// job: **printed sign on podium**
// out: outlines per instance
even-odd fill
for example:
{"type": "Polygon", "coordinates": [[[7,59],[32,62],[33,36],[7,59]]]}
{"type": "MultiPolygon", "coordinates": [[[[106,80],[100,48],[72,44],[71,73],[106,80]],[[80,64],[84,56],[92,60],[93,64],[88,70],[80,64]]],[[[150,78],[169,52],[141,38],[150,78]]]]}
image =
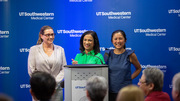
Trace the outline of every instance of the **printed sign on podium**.
{"type": "MultiPolygon", "coordinates": [[[[78,64],[74,65],[75,64],[71,65],[66,65],[64,70],[65,72],[65,101],[88,101],[87,97],[86,96],[86,83],[87,79],[91,77],[92,76],[102,76],[106,78],[106,79],[108,83],[108,65],[89,64],[78,64]]],[[[108,101],[108,91],[107,94],[104,100],[104,101],[108,101]]]]}

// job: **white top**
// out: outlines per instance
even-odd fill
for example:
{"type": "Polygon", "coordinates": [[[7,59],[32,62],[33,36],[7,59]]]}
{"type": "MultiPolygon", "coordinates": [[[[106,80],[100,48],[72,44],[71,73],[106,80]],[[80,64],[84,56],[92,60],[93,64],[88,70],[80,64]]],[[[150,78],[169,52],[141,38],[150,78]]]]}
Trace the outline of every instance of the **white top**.
{"type": "Polygon", "coordinates": [[[64,77],[64,65],[68,64],[66,62],[66,61],[64,49],[60,46],[56,45],[54,45],[54,51],[50,57],[44,52],[42,44],[38,45],[36,45],[31,47],[29,52],[28,61],[28,73],[31,77],[31,74],[35,71],[43,71],[49,73],[53,76],[55,77],[57,83],[61,81],[64,77]]]}

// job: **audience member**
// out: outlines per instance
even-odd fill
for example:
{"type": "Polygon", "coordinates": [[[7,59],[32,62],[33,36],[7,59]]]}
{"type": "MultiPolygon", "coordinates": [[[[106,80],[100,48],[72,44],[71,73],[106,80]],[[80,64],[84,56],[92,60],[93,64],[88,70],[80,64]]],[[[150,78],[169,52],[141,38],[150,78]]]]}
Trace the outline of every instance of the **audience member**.
{"type": "Polygon", "coordinates": [[[141,89],[134,85],[129,85],[125,87],[120,90],[118,94],[117,99],[116,101],[144,101],[144,94],[142,90],[143,89],[141,89]]]}
{"type": "Polygon", "coordinates": [[[32,75],[30,79],[30,83],[31,87],[30,92],[33,97],[34,100],[37,101],[37,100],[44,101],[50,101],[51,97],[55,91],[56,83],[55,78],[48,73],[40,71],[35,71],[37,72],[32,73],[32,75]]]}
{"type": "Polygon", "coordinates": [[[9,96],[5,94],[1,93],[0,94],[0,101],[13,101],[13,99],[9,96]]]}
{"type": "Polygon", "coordinates": [[[105,78],[100,76],[94,76],[90,77],[87,81],[86,88],[86,93],[87,97],[89,100],[90,101],[103,101],[103,100],[105,97],[107,93],[108,87],[108,86],[107,82],[105,78]]]}
{"type": "Polygon", "coordinates": [[[173,76],[172,85],[173,85],[172,92],[172,96],[174,101],[180,101],[180,72],[176,74],[175,74],[174,78],[173,76]]]}
{"type": "Polygon", "coordinates": [[[160,69],[155,68],[151,68],[149,67],[145,69],[144,68],[141,78],[138,83],[139,87],[142,88],[143,92],[144,90],[145,96],[146,96],[145,101],[170,101],[170,99],[169,95],[165,92],[162,91],[163,85],[164,74],[163,73],[160,69]]]}

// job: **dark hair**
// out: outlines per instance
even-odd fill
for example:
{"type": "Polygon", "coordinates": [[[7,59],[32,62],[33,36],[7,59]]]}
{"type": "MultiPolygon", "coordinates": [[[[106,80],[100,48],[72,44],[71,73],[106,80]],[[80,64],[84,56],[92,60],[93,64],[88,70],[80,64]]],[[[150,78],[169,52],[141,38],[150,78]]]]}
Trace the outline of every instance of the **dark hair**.
{"type": "MultiPolygon", "coordinates": [[[[113,32],[111,36],[111,42],[112,42],[114,34],[119,33],[121,33],[123,36],[125,40],[127,40],[125,32],[122,30],[117,30],[113,32]]],[[[126,48],[125,44],[124,46],[124,50],[126,48]]]]}
{"type": "Polygon", "coordinates": [[[79,48],[81,52],[82,53],[83,53],[85,49],[83,45],[83,40],[85,35],[89,34],[92,35],[92,36],[94,40],[94,45],[93,50],[94,48],[95,55],[100,52],[100,47],[98,37],[96,33],[97,32],[91,31],[87,31],[83,33],[80,40],[80,48],[79,48]]]}
{"type": "Polygon", "coordinates": [[[43,26],[40,30],[39,35],[38,42],[37,40],[37,45],[41,44],[43,41],[43,40],[40,35],[44,35],[44,31],[47,29],[54,29],[50,26],[43,26]]]}
{"type": "Polygon", "coordinates": [[[47,100],[51,99],[51,97],[55,90],[56,84],[55,78],[48,73],[44,72],[36,71],[38,72],[35,72],[33,73],[31,79],[30,77],[30,81],[31,89],[37,99],[41,101],[49,101],[47,100]]]}

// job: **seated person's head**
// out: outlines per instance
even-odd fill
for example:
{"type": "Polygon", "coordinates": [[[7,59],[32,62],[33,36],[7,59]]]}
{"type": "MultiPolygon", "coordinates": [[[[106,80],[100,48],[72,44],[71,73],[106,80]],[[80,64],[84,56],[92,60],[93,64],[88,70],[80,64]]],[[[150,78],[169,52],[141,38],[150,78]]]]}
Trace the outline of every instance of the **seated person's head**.
{"type": "Polygon", "coordinates": [[[100,76],[94,76],[90,77],[87,81],[86,88],[86,94],[89,100],[92,101],[103,101],[104,97],[105,97],[107,92],[108,86],[107,82],[105,78],[100,76]]]}
{"type": "Polygon", "coordinates": [[[0,101],[13,101],[13,99],[9,96],[5,94],[1,93],[0,94],[0,101]]]}
{"type": "Polygon", "coordinates": [[[31,94],[33,97],[33,98],[41,101],[45,101],[50,99],[53,94],[55,90],[56,84],[55,78],[49,74],[45,72],[36,71],[38,72],[34,72],[31,77],[30,80],[31,89],[30,90],[31,94]]]}
{"type": "Polygon", "coordinates": [[[120,90],[118,94],[117,99],[116,101],[144,101],[144,94],[142,90],[143,89],[141,89],[134,85],[129,85],[125,87],[120,90]]]}
{"type": "Polygon", "coordinates": [[[173,78],[172,82],[173,86],[172,91],[172,96],[174,100],[175,101],[180,101],[180,72],[176,74],[173,78]]]}
{"type": "Polygon", "coordinates": [[[155,68],[151,68],[149,67],[143,70],[143,75],[142,73],[141,80],[140,78],[138,84],[141,89],[142,87],[142,89],[144,92],[146,96],[152,92],[153,91],[162,91],[163,85],[164,74],[163,73],[160,69],[155,68]]]}

